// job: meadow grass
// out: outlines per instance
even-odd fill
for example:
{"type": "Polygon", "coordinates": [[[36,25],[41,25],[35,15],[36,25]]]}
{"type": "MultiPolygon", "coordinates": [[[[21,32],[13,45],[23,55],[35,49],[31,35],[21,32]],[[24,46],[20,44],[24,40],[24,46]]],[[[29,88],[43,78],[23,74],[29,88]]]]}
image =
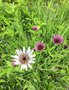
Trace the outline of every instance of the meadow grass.
{"type": "Polygon", "coordinates": [[[63,49],[64,45],[69,45],[69,0],[0,0],[0,90],[68,90],[69,88],[69,48],[65,49],[64,48],[63,49]],[[16,66],[17,67],[12,66],[11,62],[12,60],[11,55],[14,55],[16,49],[21,49],[24,47],[28,48],[30,45],[31,49],[34,48],[35,44],[40,41],[44,42],[45,46],[45,49],[41,52],[33,52],[37,55],[36,56],[35,64],[32,65],[32,69],[24,70],[20,70],[20,67],[16,66]],[[57,46],[52,42],[52,38],[54,34],[59,34],[63,36],[64,40],[64,41],[61,45],[57,46]],[[32,28],[34,25],[39,26],[40,26],[40,29],[37,31],[33,31],[32,28]]]}

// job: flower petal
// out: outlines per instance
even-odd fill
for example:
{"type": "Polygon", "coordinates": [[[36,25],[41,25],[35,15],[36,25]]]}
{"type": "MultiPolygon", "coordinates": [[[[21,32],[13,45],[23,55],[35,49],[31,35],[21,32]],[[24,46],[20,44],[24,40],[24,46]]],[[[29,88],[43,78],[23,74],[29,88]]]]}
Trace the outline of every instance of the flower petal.
{"type": "Polygon", "coordinates": [[[23,47],[23,52],[25,55],[25,47],[23,47]]]}
{"type": "Polygon", "coordinates": [[[31,60],[27,63],[35,63],[35,62],[31,60]]]}
{"type": "Polygon", "coordinates": [[[18,65],[22,64],[18,61],[13,62],[14,65],[18,65]]]}
{"type": "Polygon", "coordinates": [[[29,64],[27,64],[30,69],[33,67],[29,64]]]}
{"type": "Polygon", "coordinates": [[[30,46],[26,52],[28,55],[30,52],[30,46]]]}
{"type": "Polygon", "coordinates": [[[27,65],[26,64],[21,66],[21,70],[24,69],[28,70],[27,69],[27,65]]]}
{"type": "Polygon", "coordinates": [[[16,50],[18,56],[19,55],[23,52],[20,50],[16,50]]]}
{"type": "Polygon", "coordinates": [[[10,56],[16,59],[18,59],[20,58],[16,55],[12,55],[10,56]]]}
{"type": "Polygon", "coordinates": [[[37,60],[34,58],[32,58],[32,60],[37,60]]]}
{"type": "Polygon", "coordinates": [[[32,59],[32,61],[37,59],[33,58],[30,58],[29,61],[31,61],[32,59]]]}
{"type": "Polygon", "coordinates": [[[36,56],[35,54],[34,54],[29,56],[32,58],[36,56]]]}
{"type": "Polygon", "coordinates": [[[34,51],[35,50],[30,50],[32,51],[28,54],[31,55],[34,51]]]}

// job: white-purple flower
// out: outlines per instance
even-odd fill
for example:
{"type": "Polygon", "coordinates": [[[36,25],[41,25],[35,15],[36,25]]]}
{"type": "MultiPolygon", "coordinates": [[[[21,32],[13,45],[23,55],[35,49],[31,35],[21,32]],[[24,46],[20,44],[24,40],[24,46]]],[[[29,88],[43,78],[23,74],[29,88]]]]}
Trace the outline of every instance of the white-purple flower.
{"type": "Polygon", "coordinates": [[[33,63],[35,63],[34,59],[35,61],[35,54],[31,54],[35,51],[33,50],[31,50],[30,47],[26,50],[25,51],[25,47],[23,47],[23,50],[16,50],[17,55],[16,53],[16,55],[12,55],[14,63],[13,61],[13,63],[14,67],[16,65],[20,65],[21,66],[21,70],[24,69],[28,70],[26,69],[29,68],[27,67],[32,68],[30,64],[33,63]]]}

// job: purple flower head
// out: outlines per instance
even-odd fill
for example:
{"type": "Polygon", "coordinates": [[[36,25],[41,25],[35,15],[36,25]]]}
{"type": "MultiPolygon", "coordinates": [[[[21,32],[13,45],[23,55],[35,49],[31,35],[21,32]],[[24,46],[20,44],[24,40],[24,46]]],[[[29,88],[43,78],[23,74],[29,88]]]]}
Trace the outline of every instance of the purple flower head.
{"type": "Polygon", "coordinates": [[[39,30],[39,26],[33,26],[33,28],[32,29],[36,31],[39,30]]]}
{"type": "Polygon", "coordinates": [[[54,35],[53,38],[53,43],[57,45],[58,45],[62,44],[63,40],[63,37],[60,35],[54,35]]]}
{"type": "Polygon", "coordinates": [[[44,50],[45,46],[43,42],[37,42],[35,46],[36,51],[40,51],[44,50]]]}

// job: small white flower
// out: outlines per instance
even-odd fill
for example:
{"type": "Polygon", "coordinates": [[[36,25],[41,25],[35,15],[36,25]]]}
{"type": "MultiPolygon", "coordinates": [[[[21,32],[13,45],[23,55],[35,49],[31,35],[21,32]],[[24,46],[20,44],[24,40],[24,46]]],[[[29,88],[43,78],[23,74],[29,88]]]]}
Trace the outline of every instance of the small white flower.
{"type": "Polygon", "coordinates": [[[34,62],[35,58],[35,53],[34,55],[32,54],[34,51],[35,50],[31,50],[30,47],[26,50],[25,51],[25,47],[23,47],[23,50],[16,50],[17,55],[12,55],[14,61],[14,65],[21,65],[21,70],[24,69],[28,70],[26,69],[29,68],[27,67],[32,68],[30,64],[32,63],[36,63],[34,62]]]}

